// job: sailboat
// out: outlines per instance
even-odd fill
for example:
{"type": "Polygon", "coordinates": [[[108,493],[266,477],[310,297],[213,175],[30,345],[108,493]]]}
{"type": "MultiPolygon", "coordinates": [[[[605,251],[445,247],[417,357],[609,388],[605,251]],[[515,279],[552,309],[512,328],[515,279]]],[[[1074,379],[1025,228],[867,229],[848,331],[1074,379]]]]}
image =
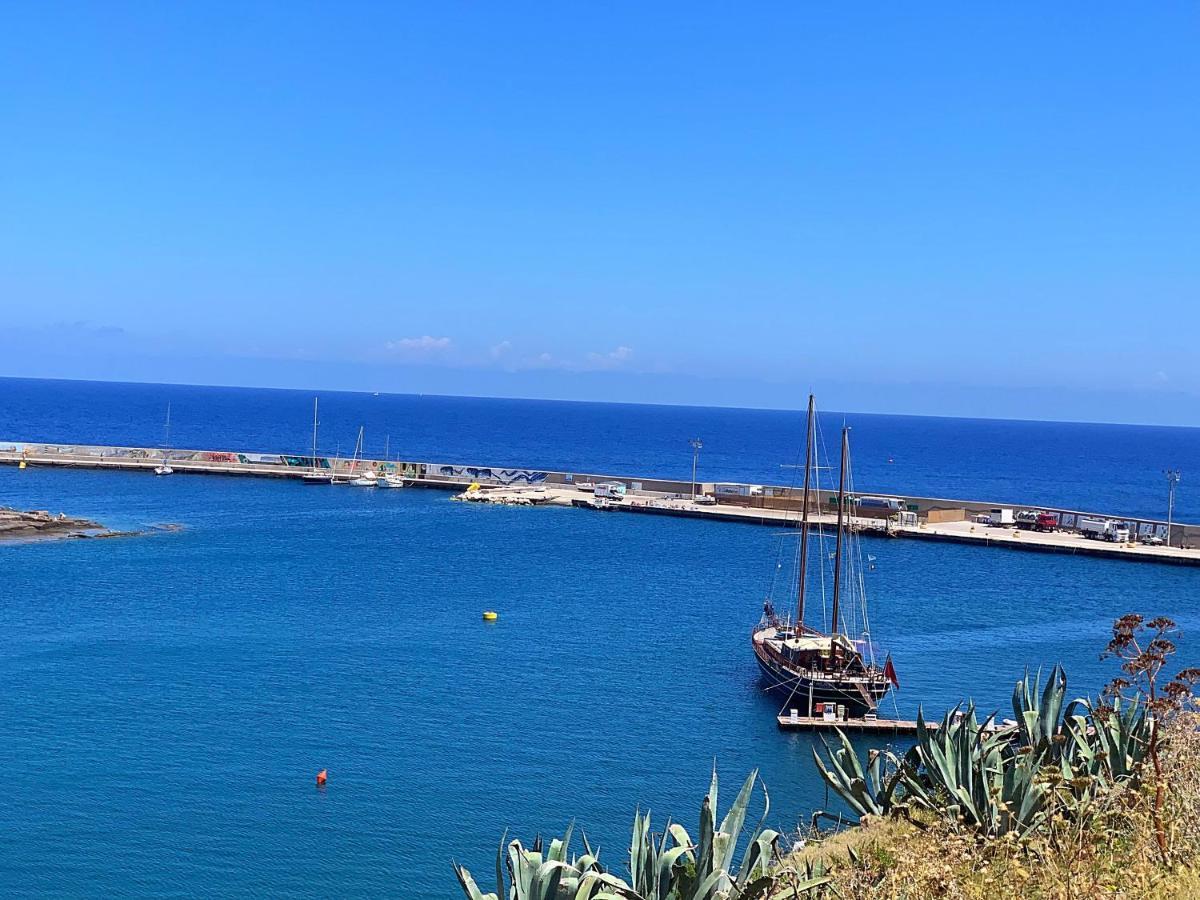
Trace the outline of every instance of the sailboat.
{"type": "Polygon", "coordinates": [[[319,469],[317,452],[318,436],[318,398],[314,397],[313,427],[312,434],[312,463],[311,470],[302,476],[302,484],[332,484],[332,476],[327,472],[319,469]]]}
{"type": "MultiPolygon", "coordinates": [[[[890,687],[898,683],[890,655],[882,666],[876,662],[868,623],[864,581],[856,533],[846,520],[849,459],[849,427],[842,428],[840,471],[837,498],[837,527],[832,576],[832,615],[824,631],[808,625],[805,609],[810,535],[810,501],[814,493],[816,429],[814,397],[809,396],[801,521],[796,568],[797,581],[795,618],[778,615],[770,597],[765,601],[762,619],[752,631],[752,647],[767,689],[784,698],[784,709],[796,709],[811,717],[816,714],[818,704],[844,707],[847,716],[858,718],[874,712],[890,687]],[[857,626],[860,632],[853,637],[850,630],[857,626]],[[849,601],[858,601],[856,610],[849,601]]],[[[824,552],[817,557],[826,565],[824,552]]],[[[820,572],[823,589],[825,571],[820,572]]]]}
{"type": "MultiPolygon", "coordinates": [[[[405,483],[403,475],[395,471],[386,471],[379,480],[379,486],[384,488],[397,489],[405,487],[405,483]]],[[[390,434],[385,436],[385,450],[384,459],[387,466],[391,466],[390,457],[390,434]]]]}
{"type": "Polygon", "coordinates": [[[164,427],[164,439],[162,461],[160,465],[155,467],[153,471],[156,476],[165,476],[173,474],[173,469],[169,466],[167,457],[170,440],[170,415],[171,407],[168,401],[166,412],[166,417],[164,427]]]}
{"type": "Polygon", "coordinates": [[[396,489],[405,487],[405,481],[401,474],[394,472],[385,473],[379,480],[379,487],[396,489]]]}
{"type": "MultiPolygon", "coordinates": [[[[351,465],[351,473],[357,473],[363,462],[362,458],[364,435],[364,427],[360,426],[351,465]]],[[[363,487],[374,487],[377,483],[377,474],[372,470],[368,469],[354,476],[350,482],[351,485],[363,487]]]]}

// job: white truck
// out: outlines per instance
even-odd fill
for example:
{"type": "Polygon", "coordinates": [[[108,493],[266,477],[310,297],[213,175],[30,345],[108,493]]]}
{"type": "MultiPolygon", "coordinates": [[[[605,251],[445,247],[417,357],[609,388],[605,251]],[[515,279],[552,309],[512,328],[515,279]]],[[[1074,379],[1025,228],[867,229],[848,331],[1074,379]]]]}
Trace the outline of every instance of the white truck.
{"type": "Polygon", "coordinates": [[[1101,539],[1111,542],[1123,543],[1129,540],[1130,533],[1126,523],[1104,518],[1082,516],[1078,519],[1077,526],[1080,533],[1089,538],[1096,539],[1101,539]]]}
{"type": "Polygon", "coordinates": [[[625,498],[627,490],[626,485],[620,482],[600,482],[595,484],[594,489],[594,495],[598,498],[604,498],[620,502],[625,498]]]}
{"type": "Polygon", "coordinates": [[[991,526],[1009,526],[1013,525],[1015,521],[1013,508],[992,508],[988,514],[988,520],[991,526]]]}

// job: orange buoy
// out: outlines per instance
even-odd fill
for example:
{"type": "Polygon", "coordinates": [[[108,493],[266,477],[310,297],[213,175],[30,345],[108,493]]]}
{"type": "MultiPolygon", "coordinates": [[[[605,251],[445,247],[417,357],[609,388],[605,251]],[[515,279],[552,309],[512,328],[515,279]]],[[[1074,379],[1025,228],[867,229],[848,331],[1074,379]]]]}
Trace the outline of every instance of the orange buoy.
{"type": "Polygon", "coordinates": [[[322,769],[316,776],[316,782],[317,786],[324,786],[327,781],[327,769],[322,769]]]}

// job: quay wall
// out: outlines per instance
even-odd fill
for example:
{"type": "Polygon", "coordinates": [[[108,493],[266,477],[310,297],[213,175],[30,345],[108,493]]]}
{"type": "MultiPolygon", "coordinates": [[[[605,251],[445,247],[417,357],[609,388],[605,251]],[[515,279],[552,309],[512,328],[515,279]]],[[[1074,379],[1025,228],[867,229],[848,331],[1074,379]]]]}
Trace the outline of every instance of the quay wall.
{"type": "MultiPolygon", "coordinates": [[[[559,472],[542,469],[404,460],[356,460],[334,457],[236,451],[169,449],[0,441],[0,463],[78,467],[132,469],[152,469],[166,459],[175,471],[214,474],[297,477],[316,468],[331,474],[349,477],[366,470],[400,474],[413,486],[460,490],[469,484],[525,486],[572,486],[582,482],[619,481],[633,492],[672,497],[689,497],[694,487],[690,481],[582,472],[559,472]]],[[[1139,536],[1150,534],[1166,535],[1167,523],[1163,520],[1042,505],[915,496],[859,491],[858,495],[900,501],[905,510],[925,519],[931,510],[962,511],[966,518],[997,508],[1035,508],[1058,514],[1064,528],[1071,528],[1080,516],[1095,516],[1128,522],[1139,536]]],[[[802,489],[778,485],[738,485],[722,482],[696,482],[696,493],[716,494],[718,505],[799,513],[802,489]]],[[[1200,524],[1172,523],[1172,543],[1200,545],[1200,524]]],[[[814,490],[811,511],[836,512],[836,491],[814,490]]],[[[856,518],[872,518],[872,510],[856,508],[856,518]]],[[[884,518],[890,513],[880,509],[874,516],[884,518]]]]}

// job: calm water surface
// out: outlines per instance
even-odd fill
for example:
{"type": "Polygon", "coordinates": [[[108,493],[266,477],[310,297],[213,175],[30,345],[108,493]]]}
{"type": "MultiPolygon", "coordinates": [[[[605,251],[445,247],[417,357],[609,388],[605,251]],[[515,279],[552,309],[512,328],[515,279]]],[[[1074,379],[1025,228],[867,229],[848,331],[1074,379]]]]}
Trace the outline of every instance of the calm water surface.
{"type": "MultiPolygon", "coordinates": [[[[350,455],[360,426],[365,426],[366,456],[383,457],[385,448],[408,459],[690,479],[692,457],[689,438],[701,437],[700,479],[789,484],[805,432],[803,412],[321,392],[321,451],[350,455]]],[[[1044,504],[1134,516],[1166,518],[1167,493],[1163,469],[1180,467],[1186,473],[1176,504],[1180,521],[1200,522],[1200,490],[1190,489],[1190,472],[1200,477],[1200,429],[1190,428],[980,420],[826,412],[820,417],[824,442],[835,454],[842,422],[852,426],[857,486],[863,490],[1022,504],[1044,504]]],[[[312,392],[280,390],[0,379],[0,441],[17,440],[159,446],[167,403],[172,405],[172,445],[185,448],[307,453],[311,444],[312,392]]]]}
{"type": "MultiPolygon", "coordinates": [[[[760,692],[747,635],[770,581],[778,537],[768,528],[549,509],[492,508],[452,503],[442,492],[316,488],[275,481],[0,467],[0,503],[92,515],[116,527],[180,521],[186,530],[152,537],[0,546],[0,669],[5,789],[0,795],[0,894],[163,894],[453,897],[452,857],[486,874],[500,834],[558,830],[574,817],[618,867],[635,805],[693,821],[714,758],[728,783],[759,766],[771,791],[773,824],[790,829],[826,800],[812,769],[809,738],[776,731],[776,705],[760,692]],[[479,621],[484,607],[502,613],[495,626],[479,621]],[[319,768],[331,771],[325,791],[312,784],[319,768]]],[[[1195,570],[905,541],[873,541],[864,548],[878,559],[868,578],[877,638],[894,652],[902,684],[897,709],[943,708],[966,694],[1002,709],[1023,667],[1066,663],[1074,691],[1094,691],[1113,672],[1097,658],[1113,618],[1131,609],[1173,615],[1188,632],[1200,627],[1195,570]]],[[[599,423],[580,428],[572,451],[559,422],[542,448],[547,466],[607,452],[602,468],[627,469],[599,423]]],[[[221,420],[229,445],[302,443],[302,435],[257,433],[264,419],[244,420],[244,410],[221,420]]],[[[44,436],[113,441],[112,432],[79,434],[100,415],[64,404],[44,436]]],[[[492,447],[495,458],[521,460],[531,447],[492,447]]],[[[12,418],[2,430],[26,436],[39,423],[12,418]]],[[[1179,662],[1197,664],[1195,645],[1185,638],[1179,662]]],[[[855,426],[866,444],[869,421],[855,426]]]]}

